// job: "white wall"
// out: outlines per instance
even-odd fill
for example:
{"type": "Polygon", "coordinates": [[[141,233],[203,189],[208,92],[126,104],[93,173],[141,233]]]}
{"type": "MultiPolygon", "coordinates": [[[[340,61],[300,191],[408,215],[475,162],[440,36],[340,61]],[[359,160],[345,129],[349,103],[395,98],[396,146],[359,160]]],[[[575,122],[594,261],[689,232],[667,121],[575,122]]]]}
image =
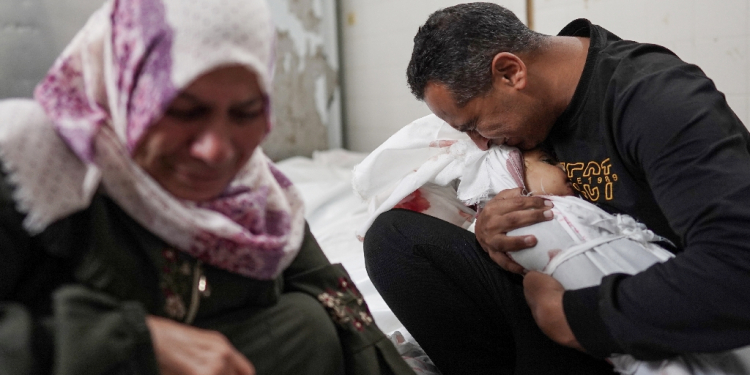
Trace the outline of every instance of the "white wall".
{"type": "MultiPolygon", "coordinates": [[[[419,26],[423,24],[431,12],[462,2],[453,0],[340,0],[341,42],[342,46],[345,126],[345,144],[348,149],[359,151],[371,151],[401,127],[416,119],[429,113],[427,107],[413,97],[406,84],[406,68],[411,56],[413,38],[419,26]]],[[[500,0],[495,2],[514,11],[521,19],[525,20],[525,0],[500,0]]]]}
{"type": "MultiPolygon", "coordinates": [[[[750,0],[534,0],[534,29],[547,34],[555,34],[570,21],[580,17],[587,18],[625,39],[661,44],[673,50],[684,60],[699,65],[725,94],[730,105],[746,125],[750,123],[750,0]]],[[[344,81],[345,131],[347,148],[357,151],[371,151],[402,126],[429,112],[426,106],[412,97],[406,85],[405,72],[411,53],[413,37],[417,29],[434,10],[462,2],[445,0],[339,0],[341,8],[342,53],[344,81]]],[[[526,20],[526,0],[502,0],[496,2],[514,11],[522,20],[526,20]]]]}
{"type": "Polygon", "coordinates": [[[0,0],[0,99],[14,97],[31,97],[35,86],[46,73],[56,58],[93,12],[103,4],[105,0],[0,0]]]}
{"type": "MultiPolygon", "coordinates": [[[[342,147],[340,98],[335,0],[268,0],[277,29],[277,65],[274,88],[274,108],[276,120],[275,129],[264,142],[264,149],[271,158],[278,159],[296,155],[310,156],[315,150],[342,147]]],[[[106,0],[0,0],[0,99],[14,97],[31,97],[34,89],[57,57],[89,17],[106,0]]]]}
{"type": "Polygon", "coordinates": [[[696,64],[714,81],[720,91],[724,93],[731,107],[746,126],[750,125],[750,50],[750,0],[534,0],[534,21],[536,31],[548,34],[555,34],[570,21],[576,18],[586,18],[604,27],[624,39],[659,44],[669,48],[685,61],[696,64]]]}

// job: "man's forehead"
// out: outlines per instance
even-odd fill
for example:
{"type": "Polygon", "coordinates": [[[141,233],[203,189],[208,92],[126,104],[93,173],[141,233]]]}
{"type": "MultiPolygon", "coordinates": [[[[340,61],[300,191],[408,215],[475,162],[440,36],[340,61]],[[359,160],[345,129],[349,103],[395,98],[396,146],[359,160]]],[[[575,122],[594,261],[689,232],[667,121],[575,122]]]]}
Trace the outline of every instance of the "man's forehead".
{"type": "Polygon", "coordinates": [[[430,110],[438,117],[452,125],[453,125],[456,120],[456,116],[458,111],[458,107],[452,97],[451,93],[444,84],[438,83],[428,83],[425,89],[424,101],[430,110]]]}

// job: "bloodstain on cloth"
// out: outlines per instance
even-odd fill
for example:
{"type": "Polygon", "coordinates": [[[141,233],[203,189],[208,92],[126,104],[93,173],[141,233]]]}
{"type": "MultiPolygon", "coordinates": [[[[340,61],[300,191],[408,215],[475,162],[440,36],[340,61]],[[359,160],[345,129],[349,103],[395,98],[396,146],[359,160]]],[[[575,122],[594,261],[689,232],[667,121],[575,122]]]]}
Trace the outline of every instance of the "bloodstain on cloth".
{"type": "Polygon", "coordinates": [[[428,200],[422,196],[422,193],[420,189],[418,189],[413,192],[400,201],[394,208],[397,208],[409,210],[417,212],[424,212],[430,208],[430,204],[428,200]]]}

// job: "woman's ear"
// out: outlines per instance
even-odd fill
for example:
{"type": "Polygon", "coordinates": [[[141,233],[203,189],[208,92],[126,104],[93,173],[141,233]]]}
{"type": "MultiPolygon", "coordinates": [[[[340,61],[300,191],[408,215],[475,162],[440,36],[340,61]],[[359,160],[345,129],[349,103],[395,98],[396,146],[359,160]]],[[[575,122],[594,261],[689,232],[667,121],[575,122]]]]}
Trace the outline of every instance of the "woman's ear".
{"type": "Polygon", "coordinates": [[[492,73],[493,85],[502,85],[512,87],[519,90],[525,88],[527,81],[527,69],[525,63],[517,55],[507,52],[502,52],[495,55],[492,62],[492,73]]]}

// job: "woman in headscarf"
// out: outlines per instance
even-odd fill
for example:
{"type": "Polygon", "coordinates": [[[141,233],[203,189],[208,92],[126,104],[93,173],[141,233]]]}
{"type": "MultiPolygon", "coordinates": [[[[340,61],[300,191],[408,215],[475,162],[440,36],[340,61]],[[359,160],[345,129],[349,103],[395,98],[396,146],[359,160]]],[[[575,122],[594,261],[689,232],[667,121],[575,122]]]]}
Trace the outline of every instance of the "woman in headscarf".
{"type": "Polygon", "coordinates": [[[374,324],[365,304],[341,265],[330,265],[304,223],[302,203],[291,183],[269,161],[258,146],[270,129],[271,81],[274,32],[266,4],[261,0],[110,0],[93,15],[37,87],[34,100],[0,101],[0,260],[0,374],[54,373],[59,374],[255,374],[342,374],[411,373],[390,342],[374,324]]]}

